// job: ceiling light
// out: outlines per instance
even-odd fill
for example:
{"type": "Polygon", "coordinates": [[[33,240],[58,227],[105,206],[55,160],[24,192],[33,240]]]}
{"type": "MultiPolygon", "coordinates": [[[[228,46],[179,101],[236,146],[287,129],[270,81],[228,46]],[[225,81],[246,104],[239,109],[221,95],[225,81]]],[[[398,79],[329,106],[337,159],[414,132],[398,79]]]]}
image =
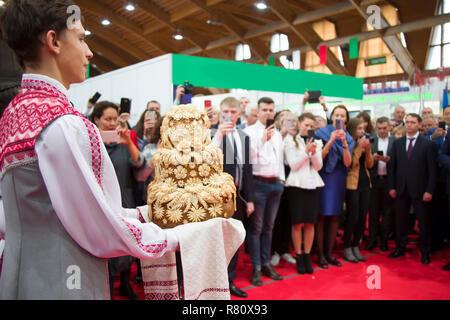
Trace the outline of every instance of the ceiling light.
{"type": "Polygon", "coordinates": [[[211,20],[207,20],[206,23],[212,25],[218,26],[222,26],[222,23],[218,21],[211,20]]]}
{"type": "Polygon", "coordinates": [[[107,26],[111,24],[110,20],[106,19],[104,19],[101,21],[102,25],[107,26]]]}
{"type": "Polygon", "coordinates": [[[258,1],[254,3],[255,7],[260,10],[264,10],[268,8],[268,6],[265,1],[258,1]]]}
{"type": "Polygon", "coordinates": [[[87,30],[85,30],[85,36],[88,36],[92,34],[91,31],[87,30]]]}
{"type": "Polygon", "coordinates": [[[184,38],[182,34],[177,30],[177,31],[174,35],[173,33],[173,38],[176,40],[182,40],[184,38]]]}
{"type": "Polygon", "coordinates": [[[0,7],[4,6],[5,5],[5,1],[1,0],[0,1],[0,7]]]}
{"type": "Polygon", "coordinates": [[[130,3],[128,3],[125,7],[126,10],[131,12],[132,11],[136,10],[136,6],[134,4],[130,3]]]}

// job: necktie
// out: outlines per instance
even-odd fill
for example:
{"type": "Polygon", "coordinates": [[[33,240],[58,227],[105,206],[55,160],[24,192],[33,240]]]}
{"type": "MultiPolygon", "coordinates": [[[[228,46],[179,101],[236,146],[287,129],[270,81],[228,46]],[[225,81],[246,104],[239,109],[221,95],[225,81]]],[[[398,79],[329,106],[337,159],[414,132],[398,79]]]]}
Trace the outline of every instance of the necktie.
{"type": "Polygon", "coordinates": [[[407,138],[409,139],[409,143],[407,151],[407,155],[408,159],[409,159],[412,153],[413,147],[413,140],[414,142],[415,138],[407,138]]]}
{"type": "Polygon", "coordinates": [[[236,174],[235,181],[235,185],[238,186],[240,182],[239,172],[240,172],[239,168],[238,153],[236,142],[234,137],[232,134],[231,138],[233,142],[234,159],[234,163],[236,167],[236,174]]]}

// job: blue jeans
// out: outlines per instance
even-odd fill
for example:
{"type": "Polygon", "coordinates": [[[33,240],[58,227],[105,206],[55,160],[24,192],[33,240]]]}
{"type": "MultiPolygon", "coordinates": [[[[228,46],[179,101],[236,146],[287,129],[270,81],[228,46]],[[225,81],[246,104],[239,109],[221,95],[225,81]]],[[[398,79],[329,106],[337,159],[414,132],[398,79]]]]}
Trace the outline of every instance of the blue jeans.
{"type": "Polygon", "coordinates": [[[251,261],[254,269],[257,270],[261,270],[261,266],[270,266],[270,254],[272,239],[272,233],[279,206],[281,196],[283,192],[283,185],[280,183],[271,184],[254,179],[254,190],[255,200],[254,202],[255,210],[250,216],[248,222],[248,234],[247,238],[251,261]]]}

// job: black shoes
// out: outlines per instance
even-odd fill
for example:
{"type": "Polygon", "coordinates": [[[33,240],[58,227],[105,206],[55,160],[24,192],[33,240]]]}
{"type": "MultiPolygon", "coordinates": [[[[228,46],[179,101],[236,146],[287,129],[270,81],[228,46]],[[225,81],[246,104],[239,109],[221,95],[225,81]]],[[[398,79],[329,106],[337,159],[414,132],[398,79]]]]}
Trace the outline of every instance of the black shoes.
{"type": "Polygon", "coordinates": [[[329,264],[339,267],[343,266],[342,265],[341,262],[340,262],[335,258],[332,256],[331,257],[327,257],[326,260],[327,260],[329,264]]]}
{"type": "Polygon", "coordinates": [[[284,278],[279,274],[269,265],[270,266],[262,266],[262,270],[261,271],[253,269],[252,275],[250,281],[253,285],[257,286],[261,286],[263,283],[261,277],[263,275],[270,278],[274,280],[281,280],[284,278]]]}
{"type": "Polygon", "coordinates": [[[263,283],[261,278],[262,274],[260,270],[253,270],[252,275],[250,281],[253,285],[257,286],[261,286],[263,283]]]}
{"type": "Polygon", "coordinates": [[[328,263],[324,256],[319,256],[318,264],[320,268],[324,269],[328,269],[328,263]]]}
{"type": "Polygon", "coordinates": [[[305,274],[306,272],[306,271],[303,259],[303,254],[296,254],[295,260],[296,259],[297,272],[300,274],[305,274]]]}
{"type": "Polygon", "coordinates": [[[306,273],[311,274],[315,273],[311,263],[311,255],[309,254],[304,253],[302,254],[296,254],[296,258],[297,272],[300,274],[304,274],[306,273]]]}
{"type": "Polygon", "coordinates": [[[263,275],[270,278],[274,280],[281,280],[284,278],[279,274],[269,265],[270,266],[262,266],[262,270],[261,271],[262,275],[263,275]]]}
{"type": "Polygon", "coordinates": [[[405,250],[395,249],[395,251],[390,254],[389,257],[390,258],[396,258],[401,256],[405,256],[405,250]]]}
{"type": "Polygon", "coordinates": [[[370,251],[376,248],[377,246],[377,242],[375,241],[372,242],[372,241],[366,246],[366,250],[369,251],[370,251]]]}
{"type": "Polygon", "coordinates": [[[389,249],[389,248],[387,243],[382,243],[380,247],[381,251],[384,252],[388,251],[389,249]]]}
{"type": "Polygon", "coordinates": [[[248,297],[247,293],[246,293],[238,288],[232,283],[231,282],[229,287],[230,291],[230,294],[234,296],[242,298],[246,298],[248,297]]]}
{"type": "Polygon", "coordinates": [[[442,270],[447,271],[449,271],[450,269],[450,263],[446,264],[442,269],[442,270]]]}
{"type": "Polygon", "coordinates": [[[426,265],[429,264],[430,264],[431,260],[429,254],[427,253],[422,253],[422,258],[421,260],[422,264],[426,265]]]}

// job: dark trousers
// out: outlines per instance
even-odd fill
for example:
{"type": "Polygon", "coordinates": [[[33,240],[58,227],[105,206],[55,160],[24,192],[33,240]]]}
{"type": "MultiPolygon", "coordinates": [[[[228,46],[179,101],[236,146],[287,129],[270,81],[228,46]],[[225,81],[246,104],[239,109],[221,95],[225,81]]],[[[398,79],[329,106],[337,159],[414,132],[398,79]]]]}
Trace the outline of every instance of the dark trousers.
{"type": "Polygon", "coordinates": [[[445,183],[439,183],[436,187],[431,205],[430,220],[431,226],[432,248],[434,250],[439,250],[443,248],[445,235],[447,235],[448,219],[447,196],[445,183]]]}
{"type": "Polygon", "coordinates": [[[282,194],[278,211],[274,226],[273,232],[272,245],[272,252],[276,252],[279,254],[289,253],[290,249],[291,233],[291,219],[290,214],[288,210],[288,204],[287,193],[285,189],[282,194]]]}
{"type": "Polygon", "coordinates": [[[344,230],[344,248],[354,247],[358,246],[362,238],[365,228],[366,220],[366,216],[369,209],[370,203],[370,189],[364,189],[358,190],[346,190],[347,219],[344,230]]]}
{"type": "MultiPolygon", "coordinates": [[[[246,205],[242,199],[238,196],[237,197],[236,202],[236,206],[237,210],[233,216],[233,218],[241,221],[245,221],[246,219],[246,205]]],[[[235,279],[236,277],[236,269],[238,258],[239,249],[238,249],[231,260],[230,261],[228,268],[228,275],[230,285],[235,279]]]]}
{"type": "Polygon", "coordinates": [[[420,234],[419,239],[419,247],[422,253],[429,253],[431,249],[431,237],[430,214],[430,203],[423,202],[422,196],[413,198],[409,194],[405,187],[404,192],[398,196],[395,202],[396,210],[396,245],[397,249],[402,250],[406,249],[408,234],[408,217],[410,208],[412,204],[419,223],[420,234]]]}
{"type": "Polygon", "coordinates": [[[371,206],[369,210],[369,243],[377,243],[377,237],[380,236],[381,244],[387,245],[388,237],[391,227],[392,216],[391,216],[393,204],[392,198],[388,195],[387,178],[375,177],[373,187],[371,193],[371,206]]]}

